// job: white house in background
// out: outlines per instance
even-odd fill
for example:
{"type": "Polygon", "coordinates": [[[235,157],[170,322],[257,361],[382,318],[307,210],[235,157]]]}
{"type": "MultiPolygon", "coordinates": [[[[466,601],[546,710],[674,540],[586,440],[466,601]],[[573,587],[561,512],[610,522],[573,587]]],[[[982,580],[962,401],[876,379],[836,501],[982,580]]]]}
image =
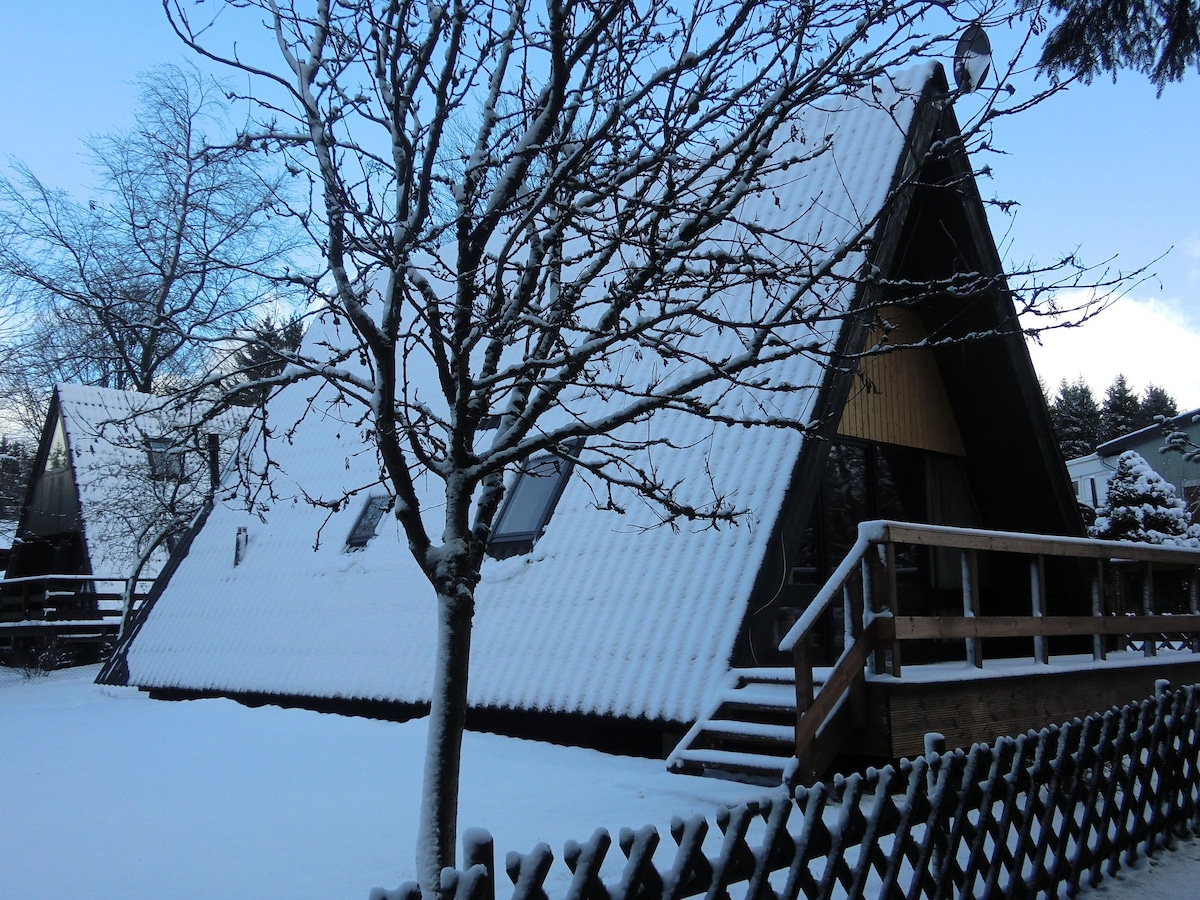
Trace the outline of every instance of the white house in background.
{"type": "MultiPolygon", "coordinates": [[[[801,388],[781,393],[734,392],[729,402],[768,404],[775,415],[808,425],[809,431],[718,426],[669,409],[628,430],[631,439],[670,438],[653,449],[653,467],[663,483],[683,483],[686,499],[701,503],[715,489],[748,514],[738,526],[661,528],[655,511],[632,495],[615,497],[624,515],[598,509],[600,490],[584,467],[550,455],[529,460],[511,478],[478,589],[468,698],[476,725],[654,752],[708,708],[735,666],[782,664],[777,643],[854,541],[856,522],[881,517],[1045,533],[1082,534],[1082,527],[969,165],[962,150],[941,67],[927,66],[880,85],[874,96],[831,98],[797,124],[794,134],[829,136],[828,150],[766,185],[752,202],[762,228],[791,237],[836,239],[883,215],[837,272],[848,276],[872,266],[884,284],[923,283],[967,271],[996,276],[978,296],[904,297],[901,288],[869,288],[855,278],[817,285],[846,317],[799,328],[821,351],[781,361],[773,378],[801,388]],[[877,343],[882,318],[892,347],[919,343],[932,332],[948,340],[854,360],[877,343]],[[848,362],[835,368],[816,363],[824,351],[848,362]]],[[[129,683],[170,698],[209,695],[401,717],[420,713],[430,701],[435,598],[407,548],[358,411],[339,399],[329,385],[300,382],[277,392],[265,410],[274,483],[253,505],[218,502],[169,579],[160,579],[131,633],[100,676],[110,683],[129,683]]],[[[923,610],[942,608],[948,575],[931,555],[913,559],[911,603],[923,610]]],[[[309,328],[304,349],[346,346],[347,326],[328,317],[309,328]]],[[[625,381],[654,377],[656,360],[631,357],[625,381]]],[[[564,413],[593,411],[604,400],[581,390],[564,413]]],[[[841,629],[830,621],[818,651],[835,656],[841,629]]],[[[598,465],[598,450],[586,445],[562,453],[598,465]]],[[[418,473],[434,517],[439,486],[418,473]]],[[[716,354],[729,336],[711,331],[699,338],[716,354]]],[[[1028,570],[987,573],[1028,585],[1028,570]]],[[[747,302],[734,291],[711,302],[747,302]]],[[[435,382],[423,400],[441,396],[435,382]]]]}
{"type": "Polygon", "coordinates": [[[185,431],[186,412],[161,398],[141,393],[59,383],[54,389],[21,512],[0,602],[3,619],[84,617],[117,603],[123,580],[141,563],[142,578],[154,579],[169,559],[169,548],[184,533],[209,493],[216,476],[209,466],[221,467],[235,451],[248,418],[248,410],[228,410],[207,423],[199,440],[185,431]],[[210,441],[215,441],[219,459],[212,458],[210,441]],[[43,576],[66,576],[55,581],[43,576]]]}
{"type": "Polygon", "coordinates": [[[1066,461],[1067,469],[1073,485],[1078,501],[1094,510],[1099,508],[1106,501],[1108,481],[1115,469],[1115,456],[1110,466],[1097,452],[1066,461]]]}
{"type": "MultiPolygon", "coordinates": [[[[1066,464],[1078,501],[1096,510],[1106,502],[1108,483],[1122,453],[1131,449],[1137,451],[1159,475],[1174,486],[1178,495],[1184,499],[1193,515],[1193,521],[1200,508],[1200,463],[1186,461],[1181,453],[1173,452],[1161,452],[1166,443],[1166,433],[1161,425],[1153,424],[1100,445],[1094,453],[1067,461],[1066,464]]],[[[1194,442],[1200,444],[1200,423],[1194,421],[1200,414],[1200,408],[1179,414],[1170,420],[1170,428],[1188,434],[1194,442]]]]}

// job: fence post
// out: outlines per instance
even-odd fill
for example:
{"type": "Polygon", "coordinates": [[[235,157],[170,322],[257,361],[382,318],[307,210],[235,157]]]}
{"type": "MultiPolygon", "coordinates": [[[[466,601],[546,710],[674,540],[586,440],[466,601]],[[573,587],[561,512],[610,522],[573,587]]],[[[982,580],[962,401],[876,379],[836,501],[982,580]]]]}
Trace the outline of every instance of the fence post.
{"type": "MultiPolygon", "coordinates": [[[[1189,611],[1192,615],[1200,614],[1200,569],[1193,567],[1189,570],[1188,585],[1189,611]]],[[[1193,653],[1200,653],[1200,633],[1192,633],[1189,637],[1189,642],[1193,653]]]]}
{"type": "Polygon", "coordinates": [[[949,816],[943,812],[937,787],[939,776],[945,764],[946,740],[943,734],[935,732],[927,732],[924,737],[924,751],[928,766],[926,777],[927,781],[927,795],[930,805],[930,816],[928,826],[933,832],[929,861],[930,871],[935,883],[940,883],[943,875],[943,869],[947,864],[946,856],[950,829],[949,816]]]}
{"type": "MultiPolygon", "coordinates": [[[[859,633],[866,628],[868,620],[887,607],[883,553],[882,544],[871,544],[863,555],[861,566],[863,581],[863,615],[861,620],[855,623],[859,633]]],[[[868,656],[866,670],[871,675],[888,672],[886,652],[881,643],[876,643],[868,656]]]]}
{"type": "Polygon", "coordinates": [[[804,634],[793,646],[793,662],[795,674],[796,710],[799,717],[811,706],[814,696],[814,686],[812,669],[810,637],[804,634]]]}
{"type": "MultiPolygon", "coordinates": [[[[887,607],[894,619],[898,613],[898,594],[895,545],[893,541],[889,539],[883,543],[885,570],[884,574],[885,586],[885,596],[887,607]]],[[[896,678],[901,678],[900,640],[893,639],[886,653],[890,658],[888,666],[888,674],[896,678]]]]}

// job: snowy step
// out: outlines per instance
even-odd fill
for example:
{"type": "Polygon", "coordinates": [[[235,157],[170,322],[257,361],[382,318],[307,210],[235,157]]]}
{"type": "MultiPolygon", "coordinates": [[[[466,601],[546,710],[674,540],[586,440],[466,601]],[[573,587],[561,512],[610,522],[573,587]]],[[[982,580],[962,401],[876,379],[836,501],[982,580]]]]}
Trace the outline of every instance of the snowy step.
{"type": "Polygon", "coordinates": [[[744,772],[760,776],[766,775],[782,777],[784,766],[791,757],[786,757],[755,753],[709,749],[696,749],[681,752],[674,756],[672,768],[678,772],[691,768],[716,769],[733,772],[744,772]]]}
{"type": "Polygon", "coordinates": [[[787,667],[755,667],[753,668],[742,668],[735,670],[738,684],[759,683],[771,683],[794,684],[794,669],[787,667]]]}
{"type": "Polygon", "coordinates": [[[760,683],[755,683],[735,688],[724,693],[720,698],[725,705],[742,707],[783,710],[795,709],[796,703],[795,684],[760,683]]]}
{"type": "Polygon", "coordinates": [[[781,778],[785,767],[794,754],[796,711],[794,670],[787,668],[734,669],[727,687],[716,696],[708,714],[697,721],[668,758],[668,766],[672,771],[698,773],[718,771],[740,775],[752,781],[781,778]]]}
{"type": "Polygon", "coordinates": [[[757,722],[713,719],[704,723],[703,729],[706,734],[729,738],[770,743],[784,743],[790,749],[794,741],[794,724],[784,725],[757,722]]]}

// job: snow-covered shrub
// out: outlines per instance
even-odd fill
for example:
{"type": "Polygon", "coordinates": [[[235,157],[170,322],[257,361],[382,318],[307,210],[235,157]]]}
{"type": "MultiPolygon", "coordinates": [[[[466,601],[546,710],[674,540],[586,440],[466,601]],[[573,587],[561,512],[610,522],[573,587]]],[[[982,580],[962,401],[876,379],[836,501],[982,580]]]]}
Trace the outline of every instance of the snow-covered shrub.
{"type": "Polygon", "coordinates": [[[1109,482],[1106,502],[1098,509],[1095,523],[1088,531],[1092,537],[1110,540],[1118,540],[1200,547],[1200,526],[1190,524],[1186,503],[1176,495],[1174,486],[1163,479],[1136,451],[1128,450],[1119,457],[1116,470],[1109,482]]]}

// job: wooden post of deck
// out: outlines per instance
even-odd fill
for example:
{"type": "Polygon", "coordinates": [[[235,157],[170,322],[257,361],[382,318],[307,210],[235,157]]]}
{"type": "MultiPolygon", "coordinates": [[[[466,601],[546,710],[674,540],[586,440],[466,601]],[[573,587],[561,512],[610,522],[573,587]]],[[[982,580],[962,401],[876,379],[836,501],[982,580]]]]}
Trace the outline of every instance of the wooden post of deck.
{"type": "Polygon", "coordinates": [[[851,574],[842,587],[843,613],[842,642],[837,651],[838,655],[853,645],[858,635],[862,633],[865,621],[865,612],[870,609],[870,574],[865,559],[860,562],[857,575],[851,574]]]}
{"type": "MultiPolygon", "coordinates": [[[[1046,613],[1044,555],[1034,555],[1030,560],[1031,606],[1032,610],[1031,615],[1035,618],[1044,618],[1046,613]]],[[[1034,635],[1034,662],[1041,664],[1048,664],[1048,642],[1045,635],[1034,635]]]]}
{"type": "MultiPolygon", "coordinates": [[[[978,618],[981,611],[978,587],[978,564],[976,551],[967,549],[962,551],[961,558],[963,606],[963,618],[978,618]]],[[[965,638],[967,663],[980,670],[983,666],[982,638],[965,638]]]]}
{"type": "Polygon", "coordinates": [[[795,672],[795,682],[797,721],[802,717],[814,700],[814,684],[811,654],[811,639],[806,634],[793,646],[793,660],[795,672]]]}
{"type": "MultiPolygon", "coordinates": [[[[1095,568],[1092,579],[1092,613],[1094,617],[1100,618],[1104,616],[1103,591],[1103,584],[1104,572],[1102,559],[1097,558],[1095,562],[1095,568]]],[[[1093,635],[1093,660],[1102,660],[1106,659],[1105,635],[1098,633],[1093,635]]]]}
{"type": "MultiPolygon", "coordinates": [[[[893,618],[898,615],[898,593],[895,545],[890,539],[883,543],[884,550],[885,580],[885,601],[888,609],[893,618]]],[[[900,678],[902,670],[900,652],[900,641],[894,637],[888,644],[887,655],[889,659],[888,672],[892,677],[900,678]]]]}
{"type": "MultiPolygon", "coordinates": [[[[1146,561],[1143,565],[1143,596],[1142,600],[1143,614],[1147,616],[1154,615],[1153,581],[1154,577],[1153,563],[1146,561]]],[[[1153,633],[1145,633],[1143,637],[1143,653],[1145,657],[1152,657],[1157,655],[1157,635],[1153,633]]]]}
{"type": "MultiPolygon", "coordinates": [[[[1192,615],[1200,614],[1200,569],[1193,567],[1189,570],[1188,581],[1189,611],[1192,615]]],[[[1200,653],[1200,633],[1193,632],[1189,637],[1189,642],[1193,653],[1200,653]]]]}
{"type": "MultiPolygon", "coordinates": [[[[869,548],[860,561],[860,576],[862,600],[861,616],[857,621],[847,624],[848,637],[859,634],[865,628],[868,615],[872,615],[878,610],[876,605],[879,563],[878,556],[874,548],[869,548]]],[[[866,668],[867,674],[874,674],[879,671],[877,652],[873,652],[868,655],[866,668]]]]}

